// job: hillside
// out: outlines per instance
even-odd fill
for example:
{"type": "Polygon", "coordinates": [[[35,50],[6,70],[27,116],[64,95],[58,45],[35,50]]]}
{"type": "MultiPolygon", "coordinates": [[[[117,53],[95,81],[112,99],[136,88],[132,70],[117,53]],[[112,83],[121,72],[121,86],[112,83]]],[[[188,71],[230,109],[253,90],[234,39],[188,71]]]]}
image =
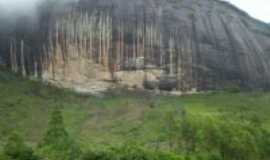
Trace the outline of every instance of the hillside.
{"type": "MultiPolygon", "coordinates": [[[[23,79],[15,75],[0,69],[0,146],[5,144],[7,136],[13,131],[21,133],[28,143],[34,146],[39,142],[46,129],[50,114],[54,108],[60,107],[63,113],[65,125],[70,134],[80,145],[85,150],[92,148],[100,149],[109,146],[118,146],[122,144],[135,143],[151,150],[155,148],[159,150],[180,153],[176,143],[177,135],[181,135],[179,131],[173,127],[173,122],[180,123],[183,116],[190,120],[189,125],[198,131],[208,126],[210,130],[212,125],[233,131],[225,134],[233,134],[223,137],[230,139],[231,136],[235,138],[240,138],[241,143],[249,143],[250,141],[244,137],[240,136],[243,133],[248,133],[252,135],[259,132],[259,127],[270,130],[270,110],[269,106],[270,100],[270,93],[266,92],[238,92],[235,90],[197,95],[177,97],[171,96],[154,96],[141,91],[131,92],[124,90],[112,91],[103,97],[95,97],[75,94],[69,91],[47,86],[40,83],[23,79]],[[247,129],[247,127],[253,130],[250,133],[247,129]]],[[[213,130],[208,133],[209,136],[217,132],[213,130]]],[[[239,150],[238,154],[246,153],[243,150],[239,150]]],[[[187,132],[191,135],[194,133],[191,130],[187,132]]],[[[228,140],[229,145],[234,144],[228,140]]],[[[248,150],[252,146],[246,146],[248,150]]],[[[219,131],[223,134],[223,130],[219,131]]]]}
{"type": "Polygon", "coordinates": [[[218,0],[41,0],[28,9],[26,4],[24,9],[25,13],[15,12],[10,14],[0,7],[0,160],[270,160],[270,152],[270,26],[266,23],[256,20],[230,3],[218,0]]]}

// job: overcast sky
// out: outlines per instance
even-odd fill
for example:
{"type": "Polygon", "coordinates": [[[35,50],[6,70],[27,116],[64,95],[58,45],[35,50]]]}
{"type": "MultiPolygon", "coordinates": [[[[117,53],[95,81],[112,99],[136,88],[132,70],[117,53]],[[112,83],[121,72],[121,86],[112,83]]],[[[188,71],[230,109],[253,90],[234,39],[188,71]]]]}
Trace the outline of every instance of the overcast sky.
{"type": "Polygon", "coordinates": [[[4,7],[5,11],[10,12],[15,12],[19,13],[24,12],[30,12],[34,10],[35,10],[36,7],[35,7],[38,1],[41,1],[39,0],[0,0],[0,6],[3,7],[4,7]]]}
{"type": "Polygon", "coordinates": [[[268,22],[270,23],[270,0],[225,0],[228,1],[240,8],[248,13],[252,16],[258,19],[263,21],[268,22]]]}
{"type": "MultiPolygon", "coordinates": [[[[270,22],[270,0],[224,0],[230,2],[248,13],[252,16],[256,18],[266,22],[270,22]]],[[[26,12],[33,9],[37,2],[41,0],[0,0],[0,4],[11,11],[17,10],[18,11],[22,12],[26,12]]]]}

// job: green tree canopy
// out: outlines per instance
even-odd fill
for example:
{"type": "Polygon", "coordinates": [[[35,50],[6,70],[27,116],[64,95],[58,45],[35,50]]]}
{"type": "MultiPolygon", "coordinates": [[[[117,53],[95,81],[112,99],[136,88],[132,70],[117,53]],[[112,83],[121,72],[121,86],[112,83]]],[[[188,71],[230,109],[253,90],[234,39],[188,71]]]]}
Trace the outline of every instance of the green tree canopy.
{"type": "Polygon", "coordinates": [[[20,135],[16,133],[12,133],[8,139],[8,140],[5,146],[4,147],[4,152],[3,157],[8,158],[5,160],[37,160],[38,158],[39,157],[35,156],[33,151],[32,148],[28,147],[24,142],[21,136],[20,135]]]}
{"type": "Polygon", "coordinates": [[[77,160],[80,154],[80,150],[78,146],[76,144],[70,137],[65,129],[62,115],[61,111],[59,109],[55,109],[52,113],[48,128],[46,133],[42,141],[39,146],[39,153],[43,156],[41,157],[45,157],[50,160],[77,160]]]}

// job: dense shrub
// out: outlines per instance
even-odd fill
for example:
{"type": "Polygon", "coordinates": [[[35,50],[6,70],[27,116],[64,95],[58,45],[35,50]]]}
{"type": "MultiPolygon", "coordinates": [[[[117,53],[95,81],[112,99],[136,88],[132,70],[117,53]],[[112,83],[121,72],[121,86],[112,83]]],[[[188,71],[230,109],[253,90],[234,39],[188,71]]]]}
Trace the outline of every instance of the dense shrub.
{"type": "Polygon", "coordinates": [[[184,158],[178,155],[171,153],[164,153],[159,151],[153,152],[148,151],[135,145],[127,145],[117,148],[113,148],[108,150],[98,151],[91,151],[87,152],[83,155],[81,160],[184,160],[184,158]]]}
{"type": "Polygon", "coordinates": [[[181,156],[176,154],[170,153],[155,153],[156,155],[156,160],[183,160],[185,159],[181,156]]]}
{"type": "Polygon", "coordinates": [[[0,153],[0,160],[8,160],[10,158],[6,157],[8,156],[3,153],[0,153]]]}
{"type": "MultiPolygon", "coordinates": [[[[192,115],[183,110],[181,114],[176,114],[176,111],[168,111],[163,120],[163,133],[162,137],[164,140],[163,147],[174,152],[172,153],[165,153],[161,150],[153,151],[134,144],[127,143],[121,147],[113,147],[101,150],[99,148],[83,153],[72,138],[68,134],[64,126],[63,118],[60,110],[55,110],[52,114],[47,131],[37,149],[38,156],[45,160],[269,160],[270,154],[270,132],[265,129],[258,118],[250,118],[250,115],[245,114],[241,115],[241,119],[236,116],[231,119],[220,116],[196,114],[192,115]]],[[[0,160],[38,160],[39,158],[35,155],[33,150],[25,144],[22,138],[17,134],[12,134],[8,139],[3,149],[3,154],[0,153],[0,160]]]]}
{"type": "Polygon", "coordinates": [[[266,131],[258,127],[251,125],[251,123],[247,121],[238,122],[231,120],[227,119],[209,118],[205,118],[198,116],[186,116],[181,120],[180,127],[181,132],[179,145],[180,151],[184,152],[189,159],[194,159],[219,160],[217,159],[226,160],[249,160],[266,159],[269,155],[269,150],[270,134],[266,131]]]}
{"type": "Polygon", "coordinates": [[[24,142],[22,138],[21,138],[19,134],[13,133],[12,133],[8,139],[7,143],[4,147],[4,152],[2,156],[0,154],[0,160],[1,158],[4,160],[38,160],[38,157],[34,155],[32,148],[28,147],[24,142]]]}
{"type": "Polygon", "coordinates": [[[89,151],[85,153],[82,156],[81,160],[115,160],[117,159],[115,153],[114,153],[110,151],[89,151]]]}
{"type": "Polygon", "coordinates": [[[140,148],[136,146],[131,145],[129,146],[122,147],[120,152],[118,152],[119,158],[119,159],[124,160],[154,160],[157,158],[154,155],[149,152],[146,151],[141,148],[140,148]]]}
{"type": "Polygon", "coordinates": [[[80,149],[77,145],[69,136],[64,126],[63,119],[62,115],[60,110],[56,109],[52,114],[48,129],[41,143],[39,144],[38,153],[43,157],[50,160],[75,160],[79,158],[80,154],[80,149]]]}
{"type": "Polygon", "coordinates": [[[256,138],[256,140],[259,144],[258,143],[259,147],[259,152],[261,156],[259,157],[263,160],[268,160],[270,156],[270,132],[265,130],[266,129],[260,129],[256,138]]]}
{"type": "Polygon", "coordinates": [[[235,87],[230,87],[224,88],[224,92],[225,91],[229,93],[240,93],[241,92],[241,88],[238,86],[233,86],[235,87]]]}

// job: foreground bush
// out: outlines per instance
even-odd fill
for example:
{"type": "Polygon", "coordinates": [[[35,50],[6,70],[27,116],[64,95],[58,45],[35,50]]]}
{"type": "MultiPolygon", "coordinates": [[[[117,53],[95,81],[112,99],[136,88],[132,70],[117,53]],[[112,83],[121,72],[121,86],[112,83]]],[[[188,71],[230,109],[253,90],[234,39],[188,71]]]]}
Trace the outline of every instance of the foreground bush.
{"type": "MultiPolygon", "coordinates": [[[[60,110],[55,110],[52,114],[47,131],[38,147],[36,151],[41,159],[48,160],[269,160],[270,154],[270,132],[262,128],[257,118],[245,118],[235,120],[217,116],[201,115],[191,115],[184,111],[179,117],[175,116],[175,112],[168,112],[165,121],[166,128],[162,131],[166,134],[164,146],[175,153],[165,153],[161,150],[152,151],[133,144],[128,143],[120,147],[112,147],[105,149],[96,148],[82,154],[80,148],[69,135],[64,127],[63,118],[60,110]]],[[[22,138],[17,134],[12,134],[9,138],[3,149],[3,153],[0,152],[0,160],[38,160],[39,158],[35,155],[33,150],[24,143],[22,138]]]]}
{"type": "Polygon", "coordinates": [[[14,133],[13,134],[12,133],[8,139],[7,143],[4,147],[4,152],[1,156],[0,154],[0,160],[38,160],[38,157],[34,155],[34,153],[31,147],[28,147],[24,142],[22,138],[18,134],[14,133]]]}
{"type": "Polygon", "coordinates": [[[110,151],[89,151],[85,153],[82,156],[81,160],[116,160],[117,156],[116,158],[116,154],[110,151]]]}
{"type": "Polygon", "coordinates": [[[179,156],[172,153],[164,153],[159,151],[153,152],[151,152],[137,146],[131,145],[125,145],[125,146],[118,148],[112,148],[107,150],[99,151],[89,151],[84,154],[83,155],[81,160],[184,160],[184,158],[179,156]]]}
{"type": "Polygon", "coordinates": [[[52,114],[51,119],[49,123],[49,126],[45,135],[43,139],[38,148],[38,153],[43,157],[46,159],[51,160],[74,160],[79,159],[80,153],[80,149],[76,144],[69,136],[64,126],[63,119],[62,115],[60,110],[56,109],[52,114]]]}
{"type": "Polygon", "coordinates": [[[264,160],[269,159],[270,155],[269,149],[270,143],[270,136],[269,132],[257,126],[252,125],[252,122],[244,120],[242,121],[236,121],[228,119],[220,119],[211,117],[207,117],[193,116],[190,115],[183,118],[180,123],[179,150],[186,155],[187,159],[214,160],[264,160]]]}

